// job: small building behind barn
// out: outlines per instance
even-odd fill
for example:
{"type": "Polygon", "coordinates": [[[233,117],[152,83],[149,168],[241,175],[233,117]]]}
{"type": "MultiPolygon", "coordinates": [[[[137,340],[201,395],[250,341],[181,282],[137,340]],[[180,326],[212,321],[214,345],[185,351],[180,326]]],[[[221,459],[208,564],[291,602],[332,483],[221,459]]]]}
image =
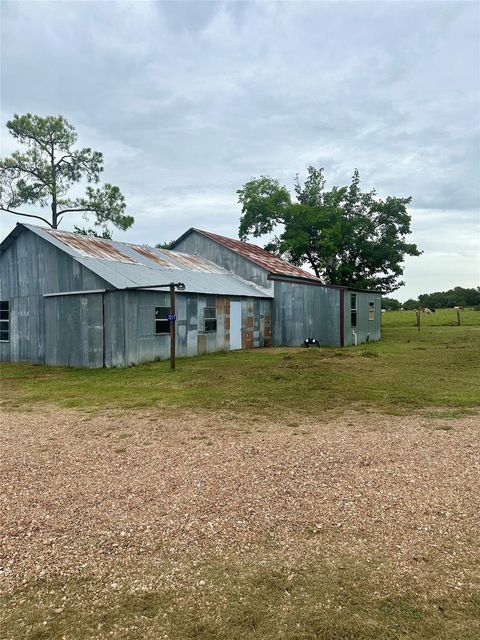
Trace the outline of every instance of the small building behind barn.
{"type": "Polygon", "coordinates": [[[185,290],[177,292],[176,348],[178,356],[191,356],[220,351],[275,346],[300,346],[308,338],[315,338],[321,346],[340,346],[380,339],[380,293],[325,286],[315,276],[276,257],[259,247],[193,228],[178,239],[171,251],[144,246],[85,237],[67,232],[24,224],[18,224],[0,245],[0,360],[91,367],[117,367],[168,358],[170,353],[169,291],[159,286],[175,282],[185,283],[185,290]]]}

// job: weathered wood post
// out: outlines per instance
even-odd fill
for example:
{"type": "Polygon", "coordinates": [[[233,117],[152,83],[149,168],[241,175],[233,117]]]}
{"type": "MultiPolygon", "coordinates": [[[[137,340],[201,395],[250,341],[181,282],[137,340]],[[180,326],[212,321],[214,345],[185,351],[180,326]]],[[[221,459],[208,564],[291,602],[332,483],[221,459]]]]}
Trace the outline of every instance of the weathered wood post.
{"type": "Polygon", "coordinates": [[[457,315],[457,323],[459,327],[461,325],[460,310],[459,308],[456,309],[457,315]]]}
{"type": "Polygon", "coordinates": [[[417,319],[417,323],[418,331],[420,331],[421,325],[421,313],[420,309],[417,309],[416,312],[417,319]]]}

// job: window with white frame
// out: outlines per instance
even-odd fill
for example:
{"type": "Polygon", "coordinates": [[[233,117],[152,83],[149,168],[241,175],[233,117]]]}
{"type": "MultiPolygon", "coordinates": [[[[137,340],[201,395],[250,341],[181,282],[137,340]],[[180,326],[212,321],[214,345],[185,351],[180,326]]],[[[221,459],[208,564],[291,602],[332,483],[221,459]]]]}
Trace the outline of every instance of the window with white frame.
{"type": "Polygon", "coordinates": [[[353,293],[351,295],[351,302],[350,306],[351,310],[351,327],[354,328],[357,326],[357,294],[353,293]]]}
{"type": "Polygon", "coordinates": [[[374,321],[375,319],[375,303],[376,302],[372,301],[370,302],[369,303],[368,316],[368,320],[370,321],[374,321]]]}
{"type": "Polygon", "coordinates": [[[217,323],[216,308],[212,307],[206,307],[204,311],[204,332],[216,332],[217,328],[217,323]]]}
{"type": "Polygon", "coordinates": [[[0,342],[9,342],[10,324],[10,310],[9,301],[0,301],[0,342]]]}
{"type": "Polygon", "coordinates": [[[170,314],[170,307],[155,307],[155,334],[170,334],[170,320],[167,318],[170,314]]]}

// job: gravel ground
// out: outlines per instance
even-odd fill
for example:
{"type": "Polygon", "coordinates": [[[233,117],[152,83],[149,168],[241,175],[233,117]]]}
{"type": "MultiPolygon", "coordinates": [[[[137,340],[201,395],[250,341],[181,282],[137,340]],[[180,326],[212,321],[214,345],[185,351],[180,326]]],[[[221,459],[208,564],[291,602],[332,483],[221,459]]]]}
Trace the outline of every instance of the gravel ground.
{"type": "Polygon", "coordinates": [[[121,569],[133,561],[153,576],[157,557],[170,558],[173,564],[186,553],[201,558],[213,554],[223,558],[272,553],[293,565],[302,558],[321,553],[326,563],[344,555],[359,558],[381,576],[388,565],[388,581],[428,584],[430,590],[449,591],[473,584],[472,572],[478,561],[480,447],[478,415],[451,420],[422,417],[394,417],[365,412],[325,415],[318,421],[299,422],[292,419],[274,421],[251,420],[226,414],[184,414],[167,418],[152,412],[104,412],[93,416],[75,411],[49,408],[38,411],[4,413],[1,419],[1,462],[0,527],[3,589],[7,592],[42,577],[88,575],[108,576],[120,586],[130,578],[121,569]]]}

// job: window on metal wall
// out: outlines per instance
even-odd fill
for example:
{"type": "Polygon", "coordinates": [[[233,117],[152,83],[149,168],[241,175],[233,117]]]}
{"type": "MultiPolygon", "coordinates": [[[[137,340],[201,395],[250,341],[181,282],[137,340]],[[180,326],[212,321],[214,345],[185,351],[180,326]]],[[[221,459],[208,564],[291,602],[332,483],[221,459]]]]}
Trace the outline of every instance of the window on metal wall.
{"type": "Polygon", "coordinates": [[[9,342],[10,319],[9,301],[0,301],[0,342],[9,342]]]}
{"type": "Polygon", "coordinates": [[[204,332],[215,332],[217,329],[217,325],[216,308],[206,307],[204,311],[204,332]]]}
{"type": "Polygon", "coordinates": [[[353,328],[357,326],[357,294],[351,294],[351,305],[350,303],[351,311],[351,327],[354,327],[353,328]]]}
{"type": "Polygon", "coordinates": [[[168,316],[170,313],[170,307],[155,307],[155,334],[166,334],[170,333],[170,321],[168,320],[168,316]]]}
{"type": "Polygon", "coordinates": [[[368,317],[369,322],[370,321],[374,321],[375,319],[375,302],[373,301],[371,302],[369,302],[368,317]]]}

